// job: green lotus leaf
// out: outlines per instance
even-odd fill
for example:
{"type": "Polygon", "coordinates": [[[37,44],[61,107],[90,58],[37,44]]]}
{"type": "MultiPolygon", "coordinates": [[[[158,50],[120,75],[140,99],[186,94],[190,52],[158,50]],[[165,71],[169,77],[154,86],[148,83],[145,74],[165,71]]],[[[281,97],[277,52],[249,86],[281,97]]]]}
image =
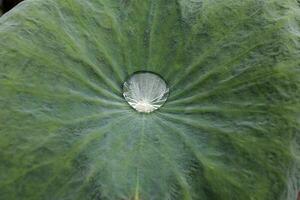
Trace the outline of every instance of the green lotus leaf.
{"type": "Polygon", "coordinates": [[[296,0],[27,0],[0,18],[0,200],[197,200],[295,200],[300,186],[300,138],[299,133],[300,97],[300,8],[296,0]],[[153,72],[165,80],[168,86],[169,95],[164,105],[151,113],[141,113],[132,108],[123,97],[123,83],[134,73],[140,71],[153,72]]]}

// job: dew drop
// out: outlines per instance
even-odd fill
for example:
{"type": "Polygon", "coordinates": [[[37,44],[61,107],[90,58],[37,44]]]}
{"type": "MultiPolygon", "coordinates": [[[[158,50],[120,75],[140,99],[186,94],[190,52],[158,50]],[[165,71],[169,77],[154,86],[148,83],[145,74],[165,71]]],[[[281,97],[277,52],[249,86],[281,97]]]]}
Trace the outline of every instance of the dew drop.
{"type": "Polygon", "coordinates": [[[154,73],[150,72],[134,72],[123,85],[123,95],[125,99],[136,111],[146,113],[150,113],[156,110],[162,106],[166,101],[168,97],[169,93],[169,89],[165,81],[158,75],[154,73]]]}

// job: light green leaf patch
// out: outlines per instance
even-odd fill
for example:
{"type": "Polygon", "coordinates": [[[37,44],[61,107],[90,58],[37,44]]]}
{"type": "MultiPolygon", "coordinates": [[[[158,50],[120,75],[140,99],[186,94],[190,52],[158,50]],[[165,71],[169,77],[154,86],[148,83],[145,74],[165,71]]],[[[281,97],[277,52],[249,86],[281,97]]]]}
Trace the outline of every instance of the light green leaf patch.
{"type": "Polygon", "coordinates": [[[300,186],[300,138],[299,134],[300,86],[299,68],[300,64],[300,8],[296,0],[80,0],[27,0],[0,18],[0,200],[206,200],[295,200],[300,186]],[[167,102],[157,110],[148,114],[143,114],[132,109],[122,96],[122,85],[135,71],[149,71],[160,75],[167,83],[170,89],[167,102]]]}

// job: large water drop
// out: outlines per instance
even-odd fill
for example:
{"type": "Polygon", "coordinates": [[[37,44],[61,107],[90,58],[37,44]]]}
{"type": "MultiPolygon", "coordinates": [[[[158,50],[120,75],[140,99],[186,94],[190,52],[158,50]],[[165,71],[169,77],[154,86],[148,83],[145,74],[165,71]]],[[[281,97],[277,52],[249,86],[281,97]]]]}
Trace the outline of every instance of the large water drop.
{"type": "Polygon", "coordinates": [[[157,109],[161,107],[166,101],[169,93],[169,89],[165,81],[158,75],[154,73],[150,72],[136,72],[130,76],[128,80],[124,83],[123,88],[123,95],[126,100],[133,108],[139,112],[148,113],[152,112],[157,109]]]}

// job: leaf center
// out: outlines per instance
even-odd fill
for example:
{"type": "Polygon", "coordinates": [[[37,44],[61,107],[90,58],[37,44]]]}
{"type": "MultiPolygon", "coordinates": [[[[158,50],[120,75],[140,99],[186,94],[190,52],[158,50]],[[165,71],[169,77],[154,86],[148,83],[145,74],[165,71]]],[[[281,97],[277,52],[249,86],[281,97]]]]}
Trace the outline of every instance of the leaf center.
{"type": "Polygon", "coordinates": [[[146,113],[150,113],[156,110],[162,106],[166,101],[168,97],[169,93],[169,89],[166,83],[163,78],[156,74],[151,72],[134,72],[127,80],[123,85],[123,95],[125,99],[129,104],[132,108],[133,107],[136,111],[146,113]]]}

